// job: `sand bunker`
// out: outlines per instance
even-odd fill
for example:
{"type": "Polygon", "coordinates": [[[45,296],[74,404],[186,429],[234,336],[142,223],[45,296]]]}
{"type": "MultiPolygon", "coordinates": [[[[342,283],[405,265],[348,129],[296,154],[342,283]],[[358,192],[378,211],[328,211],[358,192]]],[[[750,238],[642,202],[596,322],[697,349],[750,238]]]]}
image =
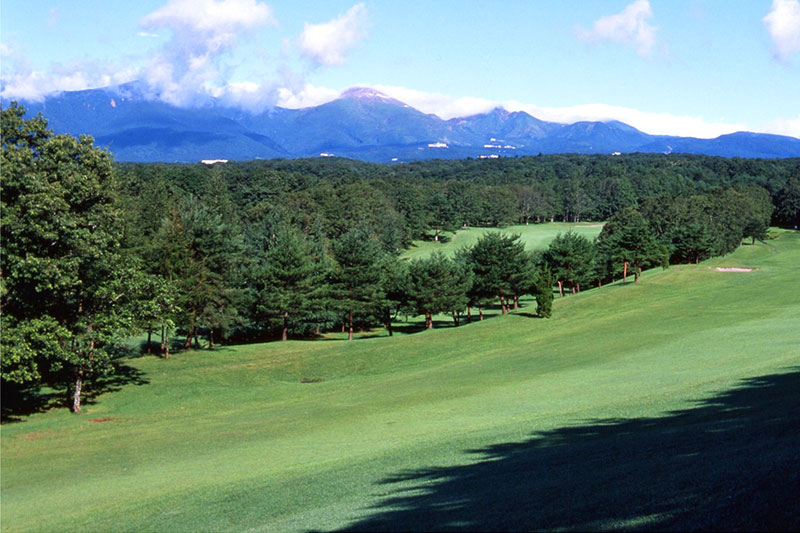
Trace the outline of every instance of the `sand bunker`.
{"type": "Polygon", "coordinates": [[[750,268],[728,267],[718,267],[717,266],[716,271],[723,272],[751,272],[756,269],[750,268]]]}

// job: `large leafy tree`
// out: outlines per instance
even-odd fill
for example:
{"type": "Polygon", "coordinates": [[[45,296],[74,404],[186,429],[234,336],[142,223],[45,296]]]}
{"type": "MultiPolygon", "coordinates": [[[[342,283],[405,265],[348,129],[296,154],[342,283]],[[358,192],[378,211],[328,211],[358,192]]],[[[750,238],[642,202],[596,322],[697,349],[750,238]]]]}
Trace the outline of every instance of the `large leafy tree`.
{"type": "Polygon", "coordinates": [[[2,188],[2,335],[3,339],[2,378],[5,384],[32,385],[47,383],[54,385],[69,384],[73,399],[73,411],[80,411],[84,380],[110,370],[111,345],[134,326],[130,302],[138,270],[123,258],[120,248],[122,223],[115,199],[116,184],[110,154],[94,147],[91,138],[52,134],[41,115],[26,121],[24,108],[14,103],[2,111],[2,154],[0,172],[2,188]]]}

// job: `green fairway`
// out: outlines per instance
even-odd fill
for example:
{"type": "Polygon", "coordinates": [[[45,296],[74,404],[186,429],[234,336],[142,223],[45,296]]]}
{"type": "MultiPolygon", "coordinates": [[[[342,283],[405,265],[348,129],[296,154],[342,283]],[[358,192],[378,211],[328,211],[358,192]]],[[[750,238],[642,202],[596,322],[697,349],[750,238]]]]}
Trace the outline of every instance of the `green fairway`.
{"type": "MultiPolygon", "coordinates": [[[[553,319],[533,319],[531,308],[457,328],[440,328],[413,335],[342,340],[290,341],[177,353],[167,361],[150,356],[123,360],[125,372],[77,416],[64,409],[30,415],[2,426],[2,531],[298,531],[344,529],[376,530],[699,529],[799,529],[800,455],[800,232],[784,232],[773,239],[700,264],[645,272],[639,285],[618,283],[555,301],[553,319]],[[716,267],[749,267],[753,272],[720,272],[716,267]]],[[[566,225],[510,227],[533,249],[566,225]]],[[[424,243],[409,253],[411,257],[437,246],[448,252],[477,239],[483,230],[467,230],[445,244],[424,243]]],[[[580,226],[591,237],[601,228],[580,226]]]]}
{"type": "Polygon", "coordinates": [[[455,232],[442,232],[440,236],[441,242],[434,242],[431,235],[431,240],[421,241],[415,241],[413,246],[402,254],[402,257],[413,259],[426,257],[434,251],[440,251],[446,255],[451,256],[457,249],[475,244],[484,233],[500,231],[511,234],[518,234],[528,250],[543,249],[560,233],[571,231],[583,235],[591,240],[599,234],[602,228],[602,224],[596,223],[558,223],[551,223],[509,226],[502,228],[465,228],[455,232]]]}

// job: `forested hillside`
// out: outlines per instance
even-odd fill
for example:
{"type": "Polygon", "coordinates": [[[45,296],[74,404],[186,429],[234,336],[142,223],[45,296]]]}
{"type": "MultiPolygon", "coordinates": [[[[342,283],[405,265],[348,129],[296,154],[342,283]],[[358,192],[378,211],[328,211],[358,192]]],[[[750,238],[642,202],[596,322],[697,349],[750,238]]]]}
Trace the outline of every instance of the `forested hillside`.
{"type": "Polygon", "coordinates": [[[210,187],[226,187],[224,191],[241,215],[245,209],[273,209],[275,214],[308,231],[317,223],[324,223],[328,237],[335,237],[356,222],[379,235],[388,248],[406,245],[413,239],[422,238],[429,229],[453,229],[463,226],[500,226],[508,224],[562,221],[604,220],[625,207],[638,206],[646,199],[657,197],[684,197],[712,192],[722,188],[756,186],[766,190],[775,209],[771,223],[791,228],[800,223],[800,159],[731,159],[704,156],[635,154],[615,156],[593,155],[557,155],[489,160],[444,160],[395,165],[374,164],[339,158],[257,161],[211,165],[119,164],[120,174],[130,195],[154,195],[154,203],[170,204],[170,195],[190,193],[196,196],[208,195],[210,187]]]}
{"type": "Polygon", "coordinates": [[[83,385],[114,370],[115,346],[133,334],[147,334],[144,350],[168,357],[177,337],[182,347],[214,346],[218,342],[311,337],[339,329],[352,339],[354,330],[382,326],[391,334],[393,321],[399,314],[424,315],[427,328],[433,327],[433,316],[445,312],[456,325],[483,317],[482,308],[496,305],[503,314],[518,307],[521,296],[534,295],[538,317],[549,317],[554,288],[561,296],[632,275],[637,282],[643,269],[677,263],[692,263],[734,251],[744,239],[766,239],[768,224],[797,226],[800,209],[800,160],[752,160],[670,155],[594,156],[567,155],[491,160],[439,161],[390,166],[327,158],[205,165],[113,164],[110,154],[94,147],[91,138],[51,134],[43,117],[26,120],[23,108],[13,105],[3,111],[2,214],[3,395],[16,401],[42,385],[68,390],[75,410],[80,410],[83,385]],[[438,254],[405,262],[397,255],[415,239],[439,240],[442,231],[469,226],[503,227],[513,223],[605,221],[595,242],[570,232],[556,237],[546,250],[527,250],[516,235],[492,233],[449,257],[438,254]]]}

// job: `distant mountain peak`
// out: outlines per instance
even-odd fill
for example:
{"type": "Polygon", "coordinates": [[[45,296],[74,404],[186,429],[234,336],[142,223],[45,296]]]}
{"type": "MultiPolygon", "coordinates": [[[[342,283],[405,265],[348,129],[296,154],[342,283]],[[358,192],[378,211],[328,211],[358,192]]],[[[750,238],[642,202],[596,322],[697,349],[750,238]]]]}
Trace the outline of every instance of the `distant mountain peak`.
{"type": "Polygon", "coordinates": [[[598,153],[669,152],[699,153],[729,157],[800,157],[800,139],[740,131],[713,139],[702,139],[649,135],[617,120],[564,124],[543,121],[524,112],[495,107],[480,114],[446,120],[420,111],[373,88],[353,87],[342,92],[336,100],[315,107],[300,109],[272,108],[268,112],[252,115],[218,101],[202,102],[202,107],[180,108],[160,101],[145,82],[135,81],[112,87],[61,93],[28,107],[29,117],[43,111],[55,133],[91,134],[100,146],[108,147],[118,161],[198,161],[210,159],[246,160],[256,158],[309,157],[333,153],[337,156],[374,161],[411,161],[430,158],[503,157],[534,155],[540,153],[598,153]]]}
{"type": "Polygon", "coordinates": [[[347,89],[340,94],[340,99],[370,100],[373,101],[382,101],[387,103],[402,104],[402,103],[375,89],[364,87],[352,87],[347,89]]]}

